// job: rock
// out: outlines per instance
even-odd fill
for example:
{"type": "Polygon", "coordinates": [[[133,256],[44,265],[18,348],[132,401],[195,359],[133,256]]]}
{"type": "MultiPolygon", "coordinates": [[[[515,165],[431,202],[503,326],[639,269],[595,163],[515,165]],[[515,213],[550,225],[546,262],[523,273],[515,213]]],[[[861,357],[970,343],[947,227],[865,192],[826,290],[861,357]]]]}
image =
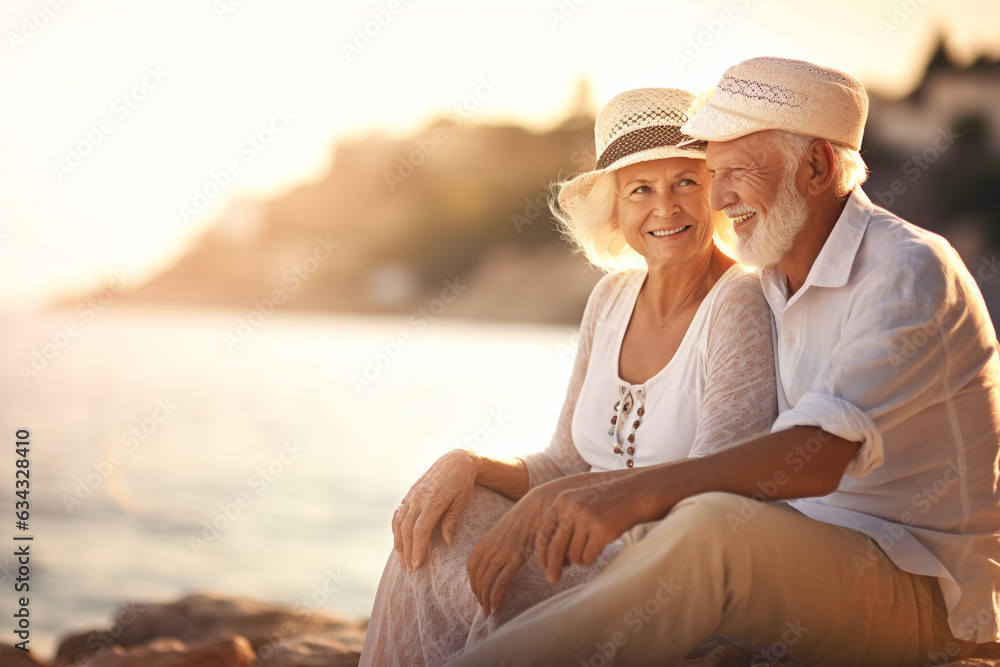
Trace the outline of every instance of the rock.
{"type": "Polygon", "coordinates": [[[678,663],[678,667],[748,667],[751,662],[750,655],[742,650],[731,641],[720,636],[711,636],[703,641],[689,653],[686,659],[678,663]]]}
{"type": "Polygon", "coordinates": [[[751,657],[736,646],[730,645],[721,645],[696,658],[689,658],[677,663],[677,667],[749,667],[751,663],[751,657]]]}
{"type": "Polygon", "coordinates": [[[187,643],[214,637],[243,636],[256,652],[267,646],[275,647],[290,638],[305,634],[321,634],[335,638],[363,636],[365,624],[347,621],[318,611],[300,611],[247,599],[223,597],[200,593],[187,596],[173,603],[125,605],[116,615],[114,625],[107,629],[67,637],[60,645],[56,660],[57,664],[71,665],[79,655],[89,655],[116,645],[123,647],[135,646],[160,637],[173,637],[187,643]]]}
{"type": "Polygon", "coordinates": [[[711,636],[703,641],[689,654],[685,660],[678,663],[678,667],[751,667],[768,667],[772,664],[782,667],[800,667],[797,663],[793,663],[790,658],[776,659],[774,663],[769,660],[764,660],[767,656],[754,649],[750,642],[743,640],[730,639],[720,636],[711,636]]]}
{"type": "Polygon", "coordinates": [[[44,664],[34,659],[30,652],[27,652],[9,645],[0,645],[0,664],[4,667],[37,667],[44,664]]]}
{"type": "Polygon", "coordinates": [[[292,638],[275,647],[272,655],[263,650],[257,652],[262,661],[262,667],[357,667],[364,638],[363,632],[355,636],[343,635],[338,638],[324,635],[306,635],[292,638]]]}
{"type": "Polygon", "coordinates": [[[89,663],[87,667],[254,667],[256,659],[253,649],[246,638],[239,636],[233,636],[226,638],[215,638],[187,644],[175,638],[159,638],[135,647],[128,648],[113,646],[89,663]]]}
{"type": "MultiPolygon", "coordinates": [[[[67,636],[61,640],[54,660],[56,665],[73,665],[78,656],[88,656],[95,653],[97,649],[86,642],[95,636],[97,631],[91,632],[83,633],[67,636]]],[[[109,647],[105,645],[104,650],[109,647]]]]}

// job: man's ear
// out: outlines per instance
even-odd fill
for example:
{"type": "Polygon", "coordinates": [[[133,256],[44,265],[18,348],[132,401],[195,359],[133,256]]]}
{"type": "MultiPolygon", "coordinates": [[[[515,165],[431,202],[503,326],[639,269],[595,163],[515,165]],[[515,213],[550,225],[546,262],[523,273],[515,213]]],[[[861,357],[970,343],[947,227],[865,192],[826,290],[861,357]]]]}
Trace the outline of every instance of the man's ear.
{"type": "Polygon", "coordinates": [[[830,143],[821,139],[815,139],[807,149],[805,159],[807,170],[807,186],[809,194],[814,195],[820,194],[829,188],[833,181],[835,161],[832,147],[830,143]]]}

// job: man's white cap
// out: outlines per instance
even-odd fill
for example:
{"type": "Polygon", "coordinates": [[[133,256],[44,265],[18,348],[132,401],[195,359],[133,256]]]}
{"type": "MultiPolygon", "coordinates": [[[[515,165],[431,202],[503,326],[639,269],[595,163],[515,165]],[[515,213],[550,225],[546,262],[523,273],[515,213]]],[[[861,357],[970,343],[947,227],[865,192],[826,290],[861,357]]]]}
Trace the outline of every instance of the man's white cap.
{"type": "Polygon", "coordinates": [[[681,128],[682,132],[697,140],[710,141],[727,141],[759,131],[771,129],[785,130],[811,138],[819,138],[856,150],[860,149],[868,108],[868,97],[860,81],[843,72],[802,61],[770,57],[761,57],[746,60],[726,70],[708,101],[681,128]]]}

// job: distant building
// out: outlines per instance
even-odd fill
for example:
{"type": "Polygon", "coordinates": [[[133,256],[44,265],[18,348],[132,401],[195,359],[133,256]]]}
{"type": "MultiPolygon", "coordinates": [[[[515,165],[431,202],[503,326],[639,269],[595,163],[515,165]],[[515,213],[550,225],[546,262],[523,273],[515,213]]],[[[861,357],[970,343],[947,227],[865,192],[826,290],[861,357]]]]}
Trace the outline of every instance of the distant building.
{"type": "Polygon", "coordinates": [[[925,77],[920,84],[908,97],[895,101],[872,95],[867,130],[887,144],[904,152],[919,151],[932,144],[939,135],[958,120],[976,116],[982,117],[988,125],[991,147],[995,151],[1000,151],[1000,61],[987,62],[982,56],[969,67],[959,68],[948,57],[942,41],[928,63],[925,77]]]}

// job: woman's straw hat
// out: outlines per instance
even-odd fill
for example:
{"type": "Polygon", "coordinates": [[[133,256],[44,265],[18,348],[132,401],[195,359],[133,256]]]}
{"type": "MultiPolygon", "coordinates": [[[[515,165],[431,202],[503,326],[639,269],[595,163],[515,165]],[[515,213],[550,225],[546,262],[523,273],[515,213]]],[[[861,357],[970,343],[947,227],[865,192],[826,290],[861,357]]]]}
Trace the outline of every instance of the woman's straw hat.
{"type": "Polygon", "coordinates": [[[818,138],[856,150],[860,149],[868,108],[868,97],[860,82],[846,73],[801,61],[762,56],[744,61],[726,70],[707,103],[699,109],[683,127],[683,131],[700,141],[727,141],[759,131],[773,129],[785,130],[811,138],[818,138]]]}
{"type": "Polygon", "coordinates": [[[558,203],[564,211],[570,212],[576,199],[587,194],[601,175],[635,163],[674,157],[705,159],[704,142],[693,142],[679,129],[688,119],[688,112],[695,97],[687,91],[667,88],[641,88],[624,92],[611,99],[599,113],[595,126],[595,141],[598,158],[595,170],[581,174],[563,185],[558,196],[558,203]],[[682,142],[689,142],[684,147],[677,146],[682,142]]]}

